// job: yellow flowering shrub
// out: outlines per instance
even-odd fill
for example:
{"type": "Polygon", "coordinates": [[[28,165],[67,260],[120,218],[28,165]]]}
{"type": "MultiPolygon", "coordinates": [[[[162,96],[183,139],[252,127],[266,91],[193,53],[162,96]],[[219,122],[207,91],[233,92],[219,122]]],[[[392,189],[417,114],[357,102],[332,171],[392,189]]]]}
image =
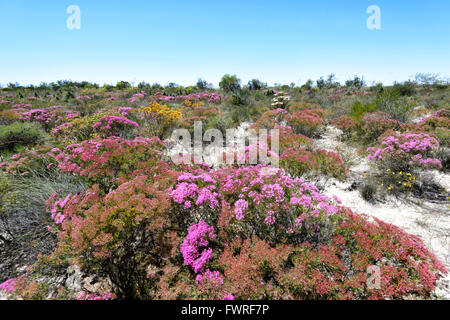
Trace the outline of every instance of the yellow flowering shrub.
{"type": "Polygon", "coordinates": [[[380,187],[390,192],[402,191],[406,191],[412,188],[413,183],[416,181],[416,176],[408,172],[398,171],[400,172],[395,172],[387,169],[384,175],[383,179],[383,183],[380,184],[380,187]]]}
{"type": "Polygon", "coordinates": [[[151,101],[148,106],[141,106],[140,111],[144,114],[154,119],[168,122],[172,122],[181,119],[184,114],[178,109],[171,108],[170,106],[160,104],[156,101],[151,101]]]}
{"type": "Polygon", "coordinates": [[[183,105],[186,107],[200,107],[204,105],[205,104],[201,101],[198,101],[196,102],[190,99],[187,99],[183,101],[183,105]]]}

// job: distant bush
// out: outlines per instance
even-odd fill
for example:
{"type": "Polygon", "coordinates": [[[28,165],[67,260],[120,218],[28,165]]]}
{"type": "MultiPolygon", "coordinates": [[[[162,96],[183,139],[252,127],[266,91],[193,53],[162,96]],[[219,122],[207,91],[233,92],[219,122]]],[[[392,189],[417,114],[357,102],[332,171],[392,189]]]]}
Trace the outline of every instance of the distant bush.
{"type": "Polygon", "coordinates": [[[401,96],[411,96],[415,94],[416,94],[416,83],[412,81],[406,81],[402,83],[395,83],[393,87],[394,89],[398,91],[401,96]]]}
{"type": "Polygon", "coordinates": [[[361,120],[356,120],[350,116],[348,115],[343,115],[332,120],[332,124],[337,128],[343,131],[344,138],[347,140],[351,138],[354,133],[361,130],[363,123],[361,120]]]}
{"type": "Polygon", "coordinates": [[[305,102],[296,102],[298,103],[294,103],[289,106],[289,111],[292,113],[296,111],[303,110],[310,110],[321,109],[319,105],[311,103],[305,102]]]}
{"type": "Polygon", "coordinates": [[[264,83],[257,79],[253,79],[249,81],[247,86],[249,90],[259,90],[267,88],[267,83],[264,83]]]}
{"type": "Polygon", "coordinates": [[[238,76],[234,75],[231,75],[227,74],[223,76],[219,84],[220,88],[226,92],[232,92],[236,91],[240,89],[240,84],[241,80],[236,77],[238,76]]]}
{"type": "Polygon", "coordinates": [[[264,128],[265,129],[271,129],[275,127],[277,125],[281,126],[285,126],[287,124],[287,120],[289,117],[289,113],[288,111],[281,108],[276,108],[278,109],[269,110],[263,113],[259,119],[253,124],[252,123],[251,128],[258,129],[264,128]]]}

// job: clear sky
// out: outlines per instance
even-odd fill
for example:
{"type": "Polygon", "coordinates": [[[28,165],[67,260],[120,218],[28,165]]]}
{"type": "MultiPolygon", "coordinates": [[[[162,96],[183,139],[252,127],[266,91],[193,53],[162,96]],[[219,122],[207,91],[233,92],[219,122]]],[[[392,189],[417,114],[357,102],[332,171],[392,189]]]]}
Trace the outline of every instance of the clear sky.
{"type": "Polygon", "coordinates": [[[236,74],[246,83],[249,79],[256,78],[269,83],[302,84],[309,78],[314,80],[334,72],[341,83],[355,75],[364,76],[367,82],[378,81],[389,83],[406,80],[419,72],[438,73],[445,77],[450,77],[450,1],[446,0],[276,0],[192,0],[186,1],[164,0],[51,0],[0,0],[0,83],[16,82],[27,84],[61,80],[86,81],[115,84],[119,79],[136,83],[143,81],[164,84],[174,82],[183,85],[194,84],[200,77],[216,85],[224,73],[236,74]],[[370,5],[377,5],[381,11],[381,30],[369,30],[365,24],[369,16],[366,11],[370,5]],[[69,5],[77,5],[81,11],[81,29],[69,30],[65,23],[70,15],[66,11],[69,5]]]}

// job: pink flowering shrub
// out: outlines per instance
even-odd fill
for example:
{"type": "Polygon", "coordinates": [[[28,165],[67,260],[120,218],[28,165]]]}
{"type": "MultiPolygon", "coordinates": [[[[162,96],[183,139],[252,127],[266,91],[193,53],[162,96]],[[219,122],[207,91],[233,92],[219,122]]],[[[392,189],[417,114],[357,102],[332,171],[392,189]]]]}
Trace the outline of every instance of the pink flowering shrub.
{"type": "MultiPolygon", "coordinates": [[[[49,204],[56,214],[56,223],[54,229],[58,237],[58,245],[52,256],[56,259],[64,259],[77,264],[88,270],[99,270],[108,275],[112,282],[117,285],[117,294],[121,297],[148,299],[153,297],[152,283],[156,280],[148,274],[149,267],[160,268],[165,265],[164,259],[168,259],[176,251],[171,248],[179,243],[178,237],[169,230],[170,226],[168,216],[170,205],[165,189],[175,180],[166,172],[164,175],[151,176],[141,175],[127,182],[121,184],[115,191],[106,194],[95,185],[83,194],[69,195],[65,198],[49,204]],[[172,240],[167,241],[168,235],[172,240]]],[[[205,253],[198,261],[194,262],[194,266],[201,267],[201,259],[207,259],[205,253]]]]}
{"type": "Polygon", "coordinates": [[[123,137],[128,135],[131,130],[139,126],[137,122],[128,119],[120,113],[116,112],[110,112],[106,113],[98,113],[88,116],[80,117],[72,119],[70,121],[62,123],[57,126],[51,131],[52,135],[65,144],[69,144],[100,137],[105,138],[111,136],[119,136],[123,137]]]}
{"type": "Polygon", "coordinates": [[[8,294],[16,290],[16,283],[15,279],[8,279],[8,280],[0,284],[0,290],[2,290],[4,291],[8,294]]]}
{"type": "Polygon", "coordinates": [[[361,118],[353,117],[346,115],[333,119],[332,124],[337,128],[343,131],[343,136],[345,140],[354,139],[366,145],[369,145],[376,141],[381,134],[388,130],[403,130],[405,124],[390,118],[388,114],[383,112],[378,111],[376,112],[367,114],[361,118]]]}
{"type": "Polygon", "coordinates": [[[65,300],[73,298],[66,288],[61,286],[58,288],[51,288],[47,282],[37,281],[36,276],[28,267],[26,273],[20,276],[8,280],[1,284],[0,285],[0,291],[6,294],[8,299],[27,300],[65,300]]]}
{"type": "Polygon", "coordinates": [[[429,251],[424,248],[421,240],[377,219],[375,223],[369,222],[365,217],[354,214],[350,210],[340,207],[335,215],[339,217],[335,223],[336,227],[329,236],[329,242],[315,245],[307,241],[294,245],[272,244],[255,237],[244,240],[237,238],[226,244],[222,254],[218,260],[218,265],[224,269],[222,289],[239,299],[387,299],[402,298],[405,294],[412,293],[428,296],[431,288],[435,287],[438,272],[446,272],[445,268],[429,251]],[[367,287],[368,275],[367,269],[374,264],[380,267],[382,276],[379,289],[367,287]]]}
{"type": "Polygon", "coordinates": [[[203,221],[200,222],[191,226],[185,239],[181,245],[180,250],[183,256],[185,265],[190,266],[196,275],[196,283],[198,287],[204,288],[208,286],[213,282],[218,289],[223,282],[221,274],[217,271],[212,272],[208,269],[204,269],[213,256],[212,248],[208,248],[209,243],[208,239],[213,240],[217,237],[214,232],[214,228],[203,221]]]}
{"type": "Polygon", "coordinates": [[[129,120],[123,116],[104,116],[99,119],[99,121],[94,124],[93,127],[99,129],[104,137],[111,136],[117,136],[126,128],[138,127],[139,125],[134,121],[129,120]]]}
{"type": "Polygon", "coordinates": [[[297,110],[290,113],[284,109],[279,108],[267,111],[250,127],[254,129],[259,129],[263,128],[267,129],[271,129],[276,126],[289,127],[297,134],[301,134],[308,137],[312,137],[317,134],[318,130],[324,124],[323,116],[326,112],[322,109],[313,109],[297,110]]]}
{"type": "Polygon", "coordinates": [[[288,125],[292,127],[296,133],[302,134],[308,137],[314,137],[317,133],[320,127],[323,125],[324,121],[323,119],[324,111],[323,109],[316,109],[310,110],[306,109],[306,110],[295,111],[289,116],[287,121],[288,125]]]}
{"type": "Polygon", "coordinates": [[[108,190],[122,183],[139,174],[150,172],[147,170],[165,170],[170,166],[161,161],[164,144],[157,137],[151,138],[138,137],[133,140],[128,140],[116,137],[112,137],[102,140],[87,140],[80,143],[67,146],[65,151],[59,150],[55,150],[54,155],[54,159],[58,162],[58,166],[61,170],[77,174],[84,178],[89,185],[99,184],[104,190],[108,190]]]}
{"type": "Polygon", "coordinates": [[[202,92],[188,95],[172,96],[166,96],[161,93],[162,92],[158,92],[154,94],[152,98],[156,101],[171,102],[175,102],[180,101],[189,100],[193,101],[200,100],[206,101],[210,103],[218,103],[223,99],[223,95],[221,94],[216,93],[212,92],[213,93],[202,92]]]}
{"type": "Polygon", "coordinates": [[[289,112],[284,109],[280,108],[270,110],[263,113],[261,117],[253,124],[249,128],[256,129],[271,129],[275,127],[275,125],[285,126],[287,122],[287,118],[289,117],[289,112]]]}
{"type": "Polygon", "coordinates": [[[68,110],[64,110],[62,106],[53,106],[48,108],[38,109],[32,109],[28,111],[22,112],[19,117],[23,120],[35,121],[43,125],[45,129],[50,129],[57,125],[67,121],[79,117],[79,111],[68,110]]]}
{"type": "Polygon", "coordinates": [[[0,170],[8,174],[26,176],[30,175],[31,172],[36,175],[41,176],[46,176],[49,172],[55,168],[57,163],[53,156],[52,151],[60,150],[57,148],[53,148],[49,146],[39,146],[31,150],[26,150],[20,153],[13,155],[10,162],[4,162],[0,163],[0,170]]]}
{"type": "Polygon", "coordinates": [[[395,171],[412,171],[414,167],[431,168],[436,168],[440,169],[442,166],[440,160],[432,157],[432,152],[440,145],[436,139],[425,133],[394,133],[391,135],[386,134],[380,137],[377,146],[368,148],[368,158],[376,163],[381,167],[395,171]]]}
{"type": "Polygon", "coordinates": [[[339,117],[332,120],[332,125],[339,129],[343,131],[344,138],[347,140],[351,138],[353,134],[357,132],[362,130],[362,124],[363,124],[362,120],[355,119],[350,116],[346,115],[344,115],[339,117]]]}
{"type": "MultiPolygon", "coordinates": [[[[279,129],[279,150],[281,154],[288,148],[301,148],[309,145],[312,143],[312,139],[304,135],[295,133],[292,127],[288,126],[283,126],[275,125],[274,129],[279,129]]],[[[270,140],[268,137],[268,143],[270,140]]]]}
{"type": "Polygon", "coordinates": [[[398,121],[390,118],[388,114],[383,112],[378,111],[367,115],[363,117],[363,124],[362,129],[363,139],[368,142],[374,141],[375,140],[388,129],[397,130],[401,129],[401,123],[398,121]]]}
{"type": "Polygon", "coordinates": [[[450,109],[442,109],[437,111],[432,115],[421,120],[418,124],[421,130],[434,136],[438,139],[441,145],[446,147],[450,146],[450,109]]]}
{"type": "Polygon", "coordinates": [[[172,200],[180,215],[185,215],[190,212],[197,212],[197,208],[207,201],[210,207],[207,216],[201,216],[211,224],[217,224],[222,227],[224,232],[234,232],[239,229],[238,235],[249,238],[252,234],[257,234],[260,238],[275,241],[297,242],[307,238],[318,242],[329,231],[322,226],[327,224],[328,217],[333,215],[337,210],[329,198],[319,194],[317,188],[298,179],[292,179],[285,175],[282,170],[277,169],[273,172],[266,172],[267,168],[259,166],[234,169],[223,169],[196,176],[189,174],[184,174],[178,178],[178,183],[171,193],[172,200]],[[202,188],[203,193],[190,191],[202,188]]]}

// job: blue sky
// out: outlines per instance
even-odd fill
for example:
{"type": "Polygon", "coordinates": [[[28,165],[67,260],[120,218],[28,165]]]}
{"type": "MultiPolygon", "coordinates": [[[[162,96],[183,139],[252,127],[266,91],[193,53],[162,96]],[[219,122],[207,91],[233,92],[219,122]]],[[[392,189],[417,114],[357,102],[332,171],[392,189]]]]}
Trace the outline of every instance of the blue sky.
{"type": "Polygon", "coordinates": [[[0,83],[16,82],[27,84],[69,79],[115,84],[119,79],[136,83],[143,81],[164,84],[174,82],[183,85],[195,84],[199,76],[216,85],[224,73],[236,74],[246,83],[249,79],[256,78],[269,83],[303,84],[308,78],[315,80],[333,72],[341,83],[355,75],[363,76],[368,83],[381,81],[387,84],[408,79],[418,72],[438,73],[445,77],[450,77],[450,0],[417,1],[413,0],[278,0],[235,0],[219,1],[191,0],[187,1],[121,0],[98,1],[90,0],[40,0],[0,0],[0,83]],[[366,26],[368,5],[378,5],[381,10],[381,30],[369,30],[366,26]],[[69,30],[65,24],[70,15],[65,12],[69,5],[77,5],[81,10],[81,30],[69,30]]]}

